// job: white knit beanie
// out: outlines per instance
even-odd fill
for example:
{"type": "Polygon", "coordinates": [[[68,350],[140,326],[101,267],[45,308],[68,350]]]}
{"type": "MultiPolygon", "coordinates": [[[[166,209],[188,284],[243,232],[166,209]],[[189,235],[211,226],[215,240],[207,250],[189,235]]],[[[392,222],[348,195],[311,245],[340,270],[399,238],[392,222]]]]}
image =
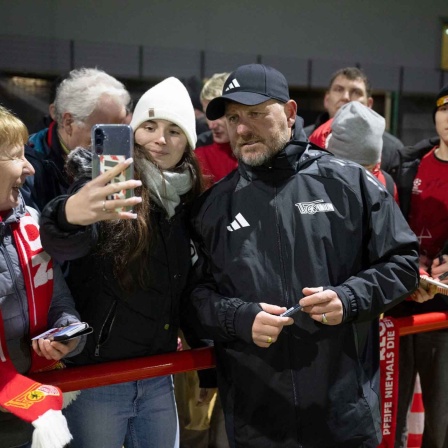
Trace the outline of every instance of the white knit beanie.
{"type": "Polygon", "coordinates": [[[150,120],[163,119],[171,122],[180,127],[185,134],[192,149],[194,149],[197,141],[195,115],[193,106],[187,90],[183,84],[175,77],[171,77],[164,80],[147,91],[140,99],[136,105],[131,123],[130,124],[134,131],[144,122],[150,120]]]}
{"type": "Polygon", "coordinates": [[[380,162],[383,143],[382,139],[385,128],[385,119],[374,111],[357,101],[346,104],[339,109],[334,117],[331,127],[332,129],[331,138],[329,139],[327,149],[337,157],[353,161],[361,165],[367,166],[376,164],[380,162]]]}

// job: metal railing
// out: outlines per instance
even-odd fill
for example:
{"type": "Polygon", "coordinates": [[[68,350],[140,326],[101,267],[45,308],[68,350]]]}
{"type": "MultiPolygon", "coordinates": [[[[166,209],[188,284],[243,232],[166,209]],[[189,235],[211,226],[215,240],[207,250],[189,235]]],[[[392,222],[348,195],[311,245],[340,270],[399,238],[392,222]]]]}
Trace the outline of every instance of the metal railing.
{"type": "MultiPolygon", "coordinates": [[[[195,370],[207,369],[215,366],[214,348],[202,348],[145,357],[70,368],[38,373],[31,375],[36,381],[57,386],[64,392],[125,382],[195,370]]],[[[399,327],[400,336],[448,328],[448,312],[436,312],[394,319],[395,324],[399,327]]]]}

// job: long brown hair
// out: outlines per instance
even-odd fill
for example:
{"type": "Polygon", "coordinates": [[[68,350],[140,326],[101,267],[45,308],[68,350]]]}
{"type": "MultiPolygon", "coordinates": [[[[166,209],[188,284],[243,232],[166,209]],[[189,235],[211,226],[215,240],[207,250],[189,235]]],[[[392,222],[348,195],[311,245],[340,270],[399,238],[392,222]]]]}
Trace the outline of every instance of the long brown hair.
{"type": "MultiPolygon", "coordinates": [[[[105,255],[112,258],[114,274],[123,289],[128,292],[132,292],[135,281],[142,289],[148,289],[150,282],[150,276],[148,259],[153,235],[151,227],[151,212],[154,207],[148,189],[143,185],[135,190],[135,196],[142,196],[142,202],[134,207],[134,211],[137,215],[137,219],[133,220],[101,221],[101,238],[98,251],[100,255],[105,255]]],[[[172,171],[179,172],[189,170],[192,177],[192,188],[183,198],[183,204],[189,203],[204,190],[204,180],[197,160],[192,148],[188,145],[181,160],[172,171]]],[[[153,159],[144,148],[136,144],[134,150],[134,158],[144,158],[154,163],[153,159]]],[[[134,169],[135,179],[142,179],[136,163],[134,169]]]]}

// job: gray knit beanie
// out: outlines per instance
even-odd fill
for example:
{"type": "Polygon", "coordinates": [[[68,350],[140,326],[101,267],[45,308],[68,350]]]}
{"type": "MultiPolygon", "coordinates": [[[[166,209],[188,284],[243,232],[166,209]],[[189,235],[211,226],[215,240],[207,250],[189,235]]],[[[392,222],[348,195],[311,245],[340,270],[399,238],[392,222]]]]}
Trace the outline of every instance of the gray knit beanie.
{"type": "Polygon", "coordinates": [[[332,130],[331,138],[329,139],[327,149],[339,158],[347,159],[362,165],[367,166],[376,164],[380,162],[383,143],[382,137],[385,129],[385,119],[374,111],[357,101],[346,104],[339,109],[335,116],[331,126],[332,130]]]}

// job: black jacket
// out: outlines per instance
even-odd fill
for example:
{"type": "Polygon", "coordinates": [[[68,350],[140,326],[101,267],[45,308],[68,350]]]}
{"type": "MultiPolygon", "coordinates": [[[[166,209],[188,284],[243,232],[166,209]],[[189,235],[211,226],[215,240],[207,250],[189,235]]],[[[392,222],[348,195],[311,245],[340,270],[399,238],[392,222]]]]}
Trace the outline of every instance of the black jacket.
{"type": "Polygon", "coordinates": [[[411,199],[413,183],[421,160],[434,146],[438,145],[440,141],[439,137],[433,137],[431,138],[422,140],[413,146],[404,147],[399,151],[400,157],[400,163],[399,176],[396,181],[400,204],[400,207],[406,219],[408,219],[410,210],[411,199]]]}
{"type": "MultiPolygon", "coordinates": [[[[45,208],[41,217],[41,238],[43,246],[58,261],[70,261],[67,281],[82,319],[94,327],[94,333],[88,337],[83,353],[71,359],[75,365],[82,365],[145,356],[176,351],[178,330],[181,325],[189,345],[195,348],[208,345],[199,340],[201,328],[188,297],[184,292],[192,264],[191,243],[186,224],[186,208],[181,204],[172,218],[168,220],[165,213],[157,207],[151,213],[152,242],[148,261],[150,276],[150,286],[147,290],[137,287],[131,294],[123,291],[113,273],[111,259],[98,253],[97,246],[102,226],[95,224],[87,227],[70,225],[65,218],[65,202],[69,196],[65,195],[52,200],[45,208]]],[[[203,387],[215,387],[211,376],[210,383],[200,382],[203,387]]],[[[83,179],[72,186],[74,191],[88,179],[83,179]]],[[[136,268],[132,264],[128,267],[132,271],[136,268]]]]}
{"type": "MultiPolygon", "coordinates": [[[[418,171],[418,168],[423,157],[436,146],[439,145],[440,138],[436,136],[423,140],[412,146],[402,148],[400,151],[400,157],[401,163],[399,171],[400,175],[396,182],[399,198],[400,207],[406,219],[409,218],[412,194],[413,183],[418,171]]],[[[438,293],[432,300],[422,303],[411,301],[403,301],[387,313],[393,317],[400,317],[431,312],[442,311],[448,310],[448,298],[438,293]]],[[[448,239],[441,250],[441,254],[448,254],[448,239]]]]}
{"type": "MultiPolygon", "coordinates": [[[[359,165],[337,159],[325,151],[316,150],[304,143],[293,139],[268,167],[252,168],[240,163],[239,168],[202,195],[195,206],[192,221],[199,257],[196,267],[197,285],[191,296],[206,329],[215,341],[219,385],[231,447],[286,447],[376,447],[380,441],[378,316],[386,309],[401,300],[417,287],[418,277],[417,254],[418,244],[393,199],[379,182],[359,165]],[[252,324],[263,302],[289,307],[299,302],[304,286],[321,286],[335,290],[342,301],[345,311],[344,322],[336,326],[326,326],[316,322],[304,313],[296,314],[295,325],[284,328],[277,341],[267,349],[257,347],[252,340],[252,324]]],[[[302,138],[300,122],[296,120],[295,138],[302,138]]]]}

